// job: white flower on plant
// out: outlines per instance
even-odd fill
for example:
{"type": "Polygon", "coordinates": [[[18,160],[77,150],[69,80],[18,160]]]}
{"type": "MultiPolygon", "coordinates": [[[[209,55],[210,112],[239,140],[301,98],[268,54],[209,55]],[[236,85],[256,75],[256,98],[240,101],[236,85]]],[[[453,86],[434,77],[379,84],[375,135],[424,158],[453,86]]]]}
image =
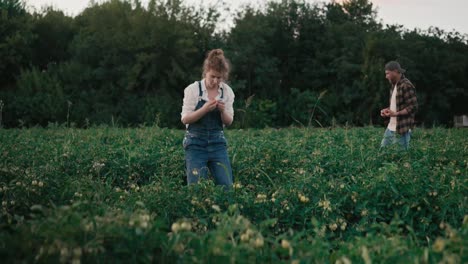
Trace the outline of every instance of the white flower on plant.
{"type": "Polygon", "coordinates": [[[331,206],[331,202],[329,200],[325,199],[326,200],[320,200],[318,203],[318,205],[324,209],[325,210],[331,211],[332,210],[331,206]]]}
{"type": "Polygon", "coordinates": [[[347,224],[346,222],[343,222],[340,227],[340,228],[342,231],[346,230],[347,224]]]}
{"type": "Polygon", "coordinates": [[[198,198],[192,198],[191,203],[192,205],[197,206],[201,206],[201,203],[196,199],[198,198]]]}
{"type": "Polygon", "coordinates": [[[106,164],[101,162],[95,161],[93,164],[92,168],[96,171],[100,171],[105,165],[106,164]]]}
{"type": "Polygon", "coordinates": [[[445,243],[444,239],[443,239],[439,237],[440,238],[437,238],[433,245],[433,250],[436,252],[441,252],[443,251],[445,247],[445,243]]]}
{"type": "Polygon", "coordinates": [[[181,230],[181,227],[179,223],[173,223],[171,227],[171,230],[175,233],[176,233],[181,230]]]}
{"type": "Polygon", "coordinates": [[[285,249],[291,248],[290,247],[290,242],[287,240],[283,239],[281,242],[281,247],[285,249]]]}
{"type": "Polygon", "coordinates": [[[298,196],[300,201],[303,203],[305,203],[309,202],[309,198],[302,194],[299,194],[298,196]]]}
{"type": "Polygon", "coordinates": [[[363,209],[365,210],[361,211],[361,216],[367,216],[368,214],[368,210],[367,209],[363,209]]]}
{"type": "Polygon", "coordinates": [[[268,195],[262,194],[258,194],[256,198],[255,203],[262,203],[266,202],[267,196],[268,195]]]}
{"type": "Polygon", "coordinates": [[[145,222],[141,222],[140,225],[141,228],[146,229],[148,226],[148,222],[144,221],[145,222]]]}
{"type": "Polygon", "coordinates": [[[182,222],[180,226],[182,230],[190,231],[192,228],[192,226],[190,222],[183,221],[185,222],[182,222]]]}
{"type": "Polygon", "coordinates": [[[254,235],[255,233],[255,231],[249,228],[249,229],[246,230],[246,234],[250,237],[254,235]]]}
{"type": "Polygon", "coordinates": [[[444,222],[442,222],[439,224],[439,228],[441,229],[445,229],[446,226],[444,222]]]}
{"type": "Polygon", "coordinates": [[[218,212],[222,211],[221,210],[219,206],[215,204],[213,206],[212,204],[212,209],[213,209],[218,212]]]}
{"type": "Polygon", "coordinates": [[[150,215],[146,214],[142,214],[141,216],[140,214],[140,220],[143,221],[149,221],[150,219],[150,215]]]}
{"type": "Polygon", "coordinates": [[[242,234],[240,238],[241,240],[241,241],[245,242],[249,240],[249,236],[245,233],[243,234],[242,234]]]}
{"type": "Polygon", "coordinates": [[[264,241],[262,237],[258,237],[255,239],[254,246],[257,248],[263,247],[264,243],[264,241]]]}
{"type": "Polygon", "coordinates": [[[450,185],[452,190],[453,189],[454,189],[456,185],[456,184],[455,180],[451,180],[450,185]]]}
{"type": "Polygon", "coordinates": [[[350,260],[346,257],[344,256],[340,258],[341,259],[336,260],[335,264],[352,264],[351,260],[350,260]]]}
{"type": "Polygon", "coordinates": [[[319,173],[320,174],[324,172],[324,169],[318,166],[317,165],[314,169],[315,174],[316,173],[319,173]]]}

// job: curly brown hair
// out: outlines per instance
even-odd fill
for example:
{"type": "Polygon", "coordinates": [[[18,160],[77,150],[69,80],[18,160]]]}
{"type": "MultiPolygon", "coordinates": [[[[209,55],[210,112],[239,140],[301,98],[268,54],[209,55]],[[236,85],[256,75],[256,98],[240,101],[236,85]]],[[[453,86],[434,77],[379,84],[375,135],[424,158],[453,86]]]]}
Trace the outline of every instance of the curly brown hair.
{"type": "Polygon", "coordinates": [[[222,49],[213,49],[208,52],[204,62],[203,65],[203,72],[202,77],[205,77],[206,73],[210,70],[213,70],[218,72],[222,74],[224,80],[227,80],[229,76],[230,69],[230,65],[227,59],[225,58],[224,53],[222,49]]]}

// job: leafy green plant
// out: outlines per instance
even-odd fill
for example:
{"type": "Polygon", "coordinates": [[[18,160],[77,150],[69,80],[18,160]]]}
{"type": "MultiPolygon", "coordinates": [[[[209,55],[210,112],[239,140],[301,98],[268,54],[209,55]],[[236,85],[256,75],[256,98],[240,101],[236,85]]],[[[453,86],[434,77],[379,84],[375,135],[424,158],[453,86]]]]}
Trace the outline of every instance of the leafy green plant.
{"type": "Polygon", "coordinates": [[[79,129],[62,126],[51,126],[45,130],[41,128],[0,130],[0,257],[5,261],[44,262],[102,262],[110,260],[128,262],[190,262],[229,261],[270,263],[323,262],[347,263],[352,262],[462,262],[466,257],[464,242],[467,238],[468,223],[465,200],[467,162],[463,130],[449,129],[418,129],[414,132],[410,151],[404,152],[394,149],[378,150],[383,129],[359,128],[312,129],[308,128],[226,130],[235,182],[228,192],[209,179],[195,185],[185,186],[182,143],[183,131],[152,127],[131,129],[102,126],[79,129]]]}

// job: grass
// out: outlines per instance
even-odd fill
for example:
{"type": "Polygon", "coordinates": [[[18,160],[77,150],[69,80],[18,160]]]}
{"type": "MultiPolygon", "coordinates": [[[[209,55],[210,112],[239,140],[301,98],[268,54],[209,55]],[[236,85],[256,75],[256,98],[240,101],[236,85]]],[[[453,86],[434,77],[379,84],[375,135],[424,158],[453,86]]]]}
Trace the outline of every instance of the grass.
{"type": "Polygon", "coordinates": [[[403,152],[393,147],[378,151],[383,129],[373,128],[227,130],[227,136],[235,180],[234,188],[227,192],[209,180],[187,187],[184,182],[184,155],[182,147],[183,131],[157,128],[131,129],[100,127],[85,130],[61,128],[44,129],[0,130],[0,195],[2,202],[0,218],[0,258],[8,263],[23,262],[186,262],[217,263],[221,261],[274,263],[440,263],[467,263],[466,248],[468,224],[467,203],[467,131],[462,129],[417,129],[412,138],[410,151],[403,152]]]}

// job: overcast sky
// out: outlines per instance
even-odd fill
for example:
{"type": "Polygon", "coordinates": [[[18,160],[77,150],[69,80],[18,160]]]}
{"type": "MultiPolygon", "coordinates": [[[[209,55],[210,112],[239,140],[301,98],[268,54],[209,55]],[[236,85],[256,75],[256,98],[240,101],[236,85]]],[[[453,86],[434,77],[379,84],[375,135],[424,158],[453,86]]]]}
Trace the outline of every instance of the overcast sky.
{"type": "MultiPolygon", "coordinates": [[[[432,26],[438,27],[446,31],[450,31],[454,30],[464,34],[468,34],[468,0],[372,0],[374,7],[377,7],[378,14],[377,17],[385,24],[400,24],[409,29],[417,28],[425,30],[432,26]]],[[[63,11],[68,15],[76,15],[89,5],[89,0],[25,0],[26,5],[39,11],[45,6],[50,5],[63,11]]],[[[256,0],[224,0],[224,2],[228,2],[232,8],[237,8],[247,4],[251,4],[258,5],[267,1],[256,0]]],[[[185,0],[187,4],[199,6],[201,4],[215,4],[223,0],[185,0]]],[[[328,2],[333,0],[308,0],[308,2],[328,2]]],[[[145,7],[149,0],[140,0],[145,7]]],[[[106,0],[94,0],[99,3],[106,0]]],[[[339,2],[344,0],[335,0],[339,2]]]]}

